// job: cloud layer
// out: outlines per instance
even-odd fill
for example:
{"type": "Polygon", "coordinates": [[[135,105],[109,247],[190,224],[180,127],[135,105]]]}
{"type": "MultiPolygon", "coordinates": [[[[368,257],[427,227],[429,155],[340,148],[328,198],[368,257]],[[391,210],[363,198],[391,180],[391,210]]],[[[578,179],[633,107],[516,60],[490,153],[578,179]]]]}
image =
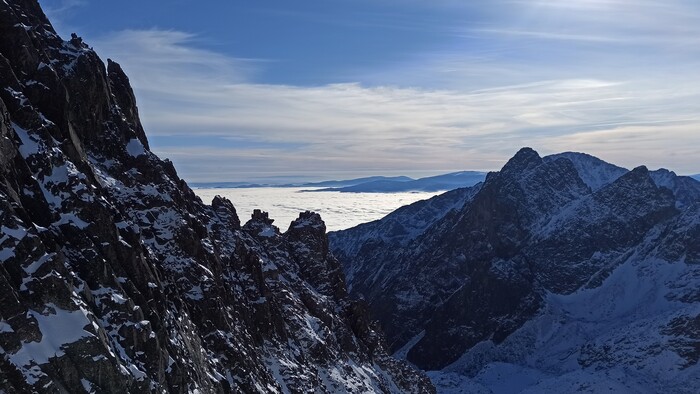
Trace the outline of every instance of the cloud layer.
{"type": "Polygon", "coordinates": [[[203,48],[197,35],[171,30],[128,30],[110,34],[93,43],[98,52],[123,64],[137,93],[144,123],[156,152],[173,160],[184,178],[194,181],[246,180],[267,175],[306,174],[319,177],[374,174],[414,174],[464,169],[495,170],[522,145],[532,146],[543,154],[569,150],[584,151],[624,166],[666,167],[682,173],[700,172],[700,76],[697,72],[700,29],[698,6],[688,2],[574,0],[563,5],[558,2],[511,1],[511,12],[501,12],[481,26],[454,26],[455,48],[420,54],[403,63],[357,75],[358,82],[312,86],[275,85],[256,82],[256,70],[265,67],[265,60],[235,58],[203,48]],[[488,50],[459,50],[466,43],[484,45],[488,50]]]}

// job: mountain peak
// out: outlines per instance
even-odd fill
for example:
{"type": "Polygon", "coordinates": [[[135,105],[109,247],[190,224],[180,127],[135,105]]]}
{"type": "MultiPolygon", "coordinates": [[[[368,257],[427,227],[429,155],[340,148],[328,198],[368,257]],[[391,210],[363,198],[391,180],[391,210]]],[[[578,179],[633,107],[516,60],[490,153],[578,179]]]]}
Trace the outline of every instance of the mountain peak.
{"type": "Polygon", "coordinates": [[[539,165],[542,163],[542,159],[534,149],[527,147],[523,147],[506,163],[501,172],[505,174],[514,173],[522,173],[539,165]]]}
{"type": "Polygon", "coordinates": [[[629,171],[626,169],[609,163],[589,154],[578,152],[565,152],[557,154],[551,155],[544,158],[545,161],[552,161],[561,158],[569,159],[574,166],[580,178],[594,191],[598,190],[629,171]]]}
{"type": "Polygon", "coordinates": [[[659,168],[658,170],[654,171],[655,173],[662,174],[666,176],[679,176],[673,171],[669,170],[665,168],[659,168]]]}
{"type": "Polygon", "coordinates": [[[300,212],[299,217],[295,220],[291,222],[289,229],[293,231],[295,230],[310,229],[315,229],[325,234],[325,224],[321,217],[318,213],[310,211],[306,211],[304,212],[300,212]]]}
{"type": "MultiPolygon", "coordinates": [[[[685,263],[698,261],[697,242],[699,230],[696,182],[684,177],[672,177],[663,188],[655,178],[671,174],[641,166],[629,171],[586,154],[568,152],[540,158],[534,150],[524,147],[506,165],[501,172],[494,172],[472,197],[452,209],[435,211],[429,226],[418,229],[404,245],[393,241],[385,235],[417,216],[417,208],[403,208],[371,224],[331,234],[331,249],[345,266],[351,295],[364,297],[384,331],[394,351],[422,369],[443,371],[430,373],[439,387],[452,389],[452,381],[443,385],[439,380],[446,372],[466,374],[465,381],[533,366],[522,361],[552,362],[543,370],[555,382],[568,378],[579,369],[637,368],[657,380],[651,392],[687,384],[687,378],[677,379],[676,371],[687,367],[668,368],[664,357],[646,349],[663,348],[694,365],[693,376],[697,376],[697,358],[671,342],[681,343],[697,313],[689,307],[697,302],[697,283],[687,277],[698,278],[699,267],[685,263]],[[669,343],[667,327],[683,327],[669,343]],[[561,375],[561,363],[568,359],[572,368],[561,375]],[[631,342],[625,340],[630,332],[643,334],[631,342]],[[683,315],[683,324],[671,317],[683,315]]],[[[562,392],[555,383],[549,391],[538,386],[528,392],[562,392]]],[[[423,206],[436,205],[446,197],[440,196],[424,201],[423,206]]],[[[510,383],[509,372],[497,384],[510,383]]]]}
{"type": "Polygon", "coordinates": [[[217,215],[222,221],[226,223],[233,229],[240,229],[240,219],[238,218],[236,210],[231,201],[223,197],[219,196],[215,196],[211,203],[212,208],[217,215]]]}
{"type": "Polygon", "coordinates": [[[268,212],[262,211],[259,209],[255,209],[251,215],[251,219],[248,220],[242,228],[254,235],[266,237],[272,237],[280,234],[277,227],[272,225],[274,219],[269,218],[268,212]]]}
{"type": "Polygon", "coordinates": [[[648,168],[644,165],[640,165],[640,166],[634,168],[631,172],[639,174],[645,174],[649,172],[648,168]]]}
{"type": "MultiPolygon", "coordinates": [[[[616,180],[603,189],[618,190],[616,189],[627,190],[631,193],[638,194],[643,192],[654,193],[658,187],[652,178],[651,173],[646,166],[641,165],[622,175],[616,180]]],[[[617,199],[622,199],[618,195],[617,199]]]]}

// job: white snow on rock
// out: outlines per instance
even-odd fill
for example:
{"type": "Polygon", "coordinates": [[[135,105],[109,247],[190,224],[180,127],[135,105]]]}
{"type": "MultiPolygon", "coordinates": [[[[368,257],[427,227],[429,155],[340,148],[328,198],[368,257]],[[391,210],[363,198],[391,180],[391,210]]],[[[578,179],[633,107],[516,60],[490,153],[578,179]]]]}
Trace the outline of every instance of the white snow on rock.
{"type": "Polygon", "coordinates": [[[23,343],[21,348],[16,353],[9,355],[11,362],[21,369],[46,363],[50,358],[63,355],[62,349],[65,345],[73,343],[85,337],[95,336],[93,334],[83,329],[87,326],[91,326],[91,322],[87,315],[87,311],[80,309],[73,311],[63,310],[52,304],[48,304],[45,313],[30,310],[29,315],[35,318],[42,334],[42,339],[38,342],[23,343]]]}
{"type": "Polygon", "coordinates": [[[13,257],[15,257],[14,248],[15,247],[11,248],[6,248],[0,249],[0,262],[4,262],[13,257]]]}
{"type": "Polygon", "coordinates": [[[81,379],[81,385],[82,385],[84,390],[88,393],[94,393],[95,391],[93,385],[93,383],[86,379],[81,379]]]}
{"type": "Polygon", "coordinates": [[[188,293],[185,294],[186,297],[192,300],[201,300],[204,298],[203,293],[201,286],[193,286],[188,293]]]}
{"type": "Polygon", "coordinates": [[[45,263],[55,256],[55,253],[46,253],[38,259],[36,260],[28,266],[23,268],[23,269],[28,275],[32,275],[45,263]]]}
{"type": "Polygon", "coordinates": [[[275,230],[271,227],[265,227],[265,228],[261,230],[258,234],[258,236],[267,237],[273,237],[277,235],[275,230]]]}
{"type": "Polygon", "coordinates": [[[9,333],[14,332],[14,331],[10,325],[8,323],[3,320],[4,321],[0,321],[0,333],[9,333]]]}
{"type": "Polygon", "coordinates": [[[545,161],[555,160],[559,158],[564,158],[570,160],[578,173],[580,178],[590,187],[593,192],[612,182],[627,172],[629,170],[606,162],[593,156],[584,153],[572,152],[565,152],[559,154],[551,155],[544,158],[545,161]]]}
{"type": "Polygon", "coordinates": [[[60,216],[60,220],[54,223],[55,226],[58,226],[66,224],[70,224],[80,229],[86,229],[90,224],[81,219],[74,213],[61,213],[60,216]]]}
{"type": "Polygon", "coordinates": [[[24,228],[20,226],[20,227],[15,229],[11,228],[8,228],[7,226],[1,226],[0,229],[0,233],[9,235],[17,240],[21,240],[26,236],[27,232],[24,228]]]}
{"type": "Polygon", "coordinates": [[[12,126],[15,132],[22,142],[19,148],[20,153],[25,159],[31,155],[39,152],[39,143],[32,138],[26,130],[13,123],[12,126]]]}

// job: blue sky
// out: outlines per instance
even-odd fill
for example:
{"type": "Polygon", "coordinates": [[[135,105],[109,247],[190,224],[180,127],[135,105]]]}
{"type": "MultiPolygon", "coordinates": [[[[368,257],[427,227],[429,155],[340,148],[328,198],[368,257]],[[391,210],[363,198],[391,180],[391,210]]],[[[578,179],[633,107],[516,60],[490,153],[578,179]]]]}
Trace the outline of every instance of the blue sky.
{"type": "Polygon", "coordinates": [[[339,178],[379,174],[420,176],[465,169],[496,170],[521,146],[531,146],[543,154],[570,150],[587,152],[628,168],[645,163],[651,168],[666,167],[682,174],[700,172],[700,4],[695,0],[589,0],[553,1],[521,0],[461,1],[375,0],[273,1],[150,1],[42,0],[41,4],[62,36],[76,32],[103,57],[120,62],[134,84],[141,115],[154,152],[173,160],[182,177],[191,181],[238,181],[299,174],[310,179],[339,178]]]}

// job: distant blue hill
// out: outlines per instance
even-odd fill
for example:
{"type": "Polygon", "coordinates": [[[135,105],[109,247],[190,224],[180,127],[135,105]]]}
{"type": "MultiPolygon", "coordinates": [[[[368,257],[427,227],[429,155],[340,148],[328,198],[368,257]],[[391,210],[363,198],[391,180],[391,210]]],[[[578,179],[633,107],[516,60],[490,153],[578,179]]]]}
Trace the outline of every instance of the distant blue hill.
{"type": "Polygon", "coordinates": [[[381,180],[377,180],[344,187],[334,187],[307,191],[316,192],[329,191],[363,193],[383,193],[413,191],[424,191],[428,192],[450,190],[458,188],[472,186],[485,180],[486,172],[466,171],[461,171],[447,174],[405,181],[381,180]]]}
{"type": "Polygon", "coordinates": [[[294,187],[350,187],[363,184],[375,182],[387,182],[400,184],[401,183],[415,181],[414,179],[406,176],[384,177],[386,176],[374,176],[370,177],[359,178],[348,180],[335,180],[310,183],[306,183],[294,187]]]}
{"type": "Polygon", "coordinates": [[[278,187],[282,188],[289,187],[319,187],[336,188],[352,186],[372,182],[380,182],[385,181],[398,183],[403,182],[414,181],[414,179],[409,177],[403,176],[385,177],[387,176],[373,176],[346,180],[333,180],[317,182],[280,183],[263,183],[241,182],[191,182],[190,185],[196,188],[247,188],[270,187],[278,187]]]}
{"type": "Polygon", "coordinates": [[[188,184],[194,188],[234,188],[253,187],[254,184],[247,182],[198,182],[192,182],[188,184]]]}
{"type": "Polygon", "coordinates": [[[695,174],[697,175],[691,175],[691,177],[699,181],[700,181],[700,174],[695,174]]]}

